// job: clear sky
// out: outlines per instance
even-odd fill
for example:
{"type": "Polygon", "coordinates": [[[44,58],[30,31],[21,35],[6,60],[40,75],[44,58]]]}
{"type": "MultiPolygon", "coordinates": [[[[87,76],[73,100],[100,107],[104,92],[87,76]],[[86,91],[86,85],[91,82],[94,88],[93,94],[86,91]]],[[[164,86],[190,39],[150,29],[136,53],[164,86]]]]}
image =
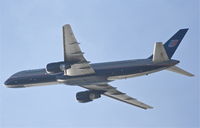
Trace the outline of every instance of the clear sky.
{"type": "Polygon", "coordinates": [[[43,68],[49,63],[63,60],[62,35],[62,26],[65,24],[71,24],[77,39],[81,44],[80,46],[85,53],[85,57],[92,62],[100,62],[141,58],[145,58],[152,54],[154,42],[164,42],[168,39],[180,28],[190,28],[181,44],[172,58],[182,61],[179,66],[195,74],[195,77],[188,77],[166,71],[159,72],[151,75],[112,82],[111,84],[129,95],[154,107],[154,109],[149,110],[145,110],[102,96],[102,98],[86,104],[81,104],[76,101],[75,96],[77,92],[85,90],[79,87],[75,87],[63,85],[55,85],[43,87],[38,87],[18,89],[10,89],[0,85],[0,128],[83,128],[150,128],[195,128],[199,127],[199,60],[199,14],[199,6],[198,0],[53,0],[0,0],[0,84],[3,85],[4,81],[11,75],[21,70],[43,68]]]}

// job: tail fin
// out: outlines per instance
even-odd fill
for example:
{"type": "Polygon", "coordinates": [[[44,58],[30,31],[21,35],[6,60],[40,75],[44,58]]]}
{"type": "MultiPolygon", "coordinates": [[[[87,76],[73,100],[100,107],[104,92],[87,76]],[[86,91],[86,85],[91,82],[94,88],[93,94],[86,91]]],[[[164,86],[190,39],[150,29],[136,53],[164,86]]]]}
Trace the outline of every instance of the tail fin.
{"type": "MultiPolygon", "coordinates": [[[[170,38],[164,45],[164,47],[166,51],[168,58],[171,59],[171,58],[175,52],[180,43],[187,32],[188,30],[188,28],[184,29],[181,29],[170,38]]],[[[152,55],[148,58],[151,59],[153,58],[153,55],[152,55]]]]}
{"type": "MultiPolygon", "coordinates": [[[[188,29],[181,29],[171,37],[164,45],[160,42],[157,42],[154,46],[153,56],[152,54],[148,59],[152,59],[153,62],[161,62],[171,59],[171,58],[175,52],[180,43],[185,35],[187,33],[188,29]]],[[[194,76],[194,75],[176,66],[172,66],[166,69],[167,70],[177,73],[188,76],[194,76]]]]}

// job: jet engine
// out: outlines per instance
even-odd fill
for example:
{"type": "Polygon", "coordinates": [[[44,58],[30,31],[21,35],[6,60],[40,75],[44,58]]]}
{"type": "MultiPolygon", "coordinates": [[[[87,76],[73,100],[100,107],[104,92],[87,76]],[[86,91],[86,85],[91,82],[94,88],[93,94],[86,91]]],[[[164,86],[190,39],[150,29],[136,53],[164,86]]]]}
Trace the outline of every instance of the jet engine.
{"type": "Polygon", "coordinates": [[[62,72],[66,69],[70,68],[70,64],[68,63],[66,63],[62,61],[60,62],[56,62],[47,64],[46,69],[47,73],[52,74],[61,73],[62,72]]]}
{"type": "Polygon", "coordinates": [[[76,99],[81,103],[84,103],[92,101],[95,99],[100,98],[102,93],[104,92],[96,91],[89,90],[89,91],[78,92],[76,95],[76,99]]]}

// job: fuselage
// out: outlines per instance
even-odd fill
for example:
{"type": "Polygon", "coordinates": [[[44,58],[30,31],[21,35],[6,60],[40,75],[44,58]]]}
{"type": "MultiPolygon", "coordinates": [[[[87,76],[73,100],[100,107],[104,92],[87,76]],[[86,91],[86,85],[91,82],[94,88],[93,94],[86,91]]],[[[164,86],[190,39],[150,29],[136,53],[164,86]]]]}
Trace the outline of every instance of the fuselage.
{"type": "Polygon", "coordinates": [[[18,72],[11,76],[5,83],[6,87],[17,88],[24,87],[37,86],[55,84],[63,83],[67,85],[79,85],[79,86],[83,85],[99,83],[106,83],[110,82],[114,80],[128,78],[145,75],[165,69],[175,65],[180,62],[176,60],[170,60],[163,62],[159,63],[155,63],[150,59],[138,59],[136,60],[117,61],[113,62],[97,63],[91,64],[91,67],[95,70],[94,74],[87,75],[73,76],[67,76],[62,72],[54,74],[51,74],[47,73],[45,68],[43,69],[27,70],[18,72]]]}

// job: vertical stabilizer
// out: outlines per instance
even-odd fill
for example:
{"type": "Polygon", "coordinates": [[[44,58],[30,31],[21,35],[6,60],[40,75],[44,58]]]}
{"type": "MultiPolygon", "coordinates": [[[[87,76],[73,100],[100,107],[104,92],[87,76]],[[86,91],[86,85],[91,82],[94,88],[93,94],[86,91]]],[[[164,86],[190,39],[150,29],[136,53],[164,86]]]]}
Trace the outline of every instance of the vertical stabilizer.
{"type": "MultiPolygon", "coordinates": [[[[166,53],[169,59],[171,59],[171,58],[175,52],[179,45],[186,33],[187,33],[188,29],[187,28],[185,29],[181,29],[174,34],[167,42],[163,45],[165,50],[166,50],[166,53]]],[[[152,54],[149,58],[149,59],[153,59],[153,55],[152,54]]]]}

